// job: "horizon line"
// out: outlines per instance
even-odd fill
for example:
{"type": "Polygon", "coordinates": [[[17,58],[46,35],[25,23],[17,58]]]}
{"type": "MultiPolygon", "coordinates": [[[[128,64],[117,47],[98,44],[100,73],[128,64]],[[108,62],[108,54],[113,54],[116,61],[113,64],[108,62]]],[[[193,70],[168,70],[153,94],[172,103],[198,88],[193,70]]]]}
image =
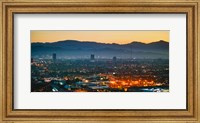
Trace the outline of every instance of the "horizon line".
{"type": "MultiPolygon", "coordinates": [[[[82,42],[82,43],[86,42],[95,43],[108,44],[113,44],[124,45],[126,44],[112,43],[105,43],[96,41],[92,41],[78,40],[72,39],[68,39],[66,40],[62,40],[50,42],[46,41],[48,42],[39,42],[41,41],[35,42],[31,42],[31,44],[34,43],[43,43],[41,44],[49,43],[51,44],[52,43],[62,42],[67,41],[65,42],[70,41],[82,42]]],[[[166,41],[161,39],[157,41],[154,41],[146,43],[142,41],[133,41],[129,43],[125,43],[128,44],[133,43],[134,42],[146,44],[149,44],[162,41],[168,43],[170,42],[168,41],[166,41]]]]}

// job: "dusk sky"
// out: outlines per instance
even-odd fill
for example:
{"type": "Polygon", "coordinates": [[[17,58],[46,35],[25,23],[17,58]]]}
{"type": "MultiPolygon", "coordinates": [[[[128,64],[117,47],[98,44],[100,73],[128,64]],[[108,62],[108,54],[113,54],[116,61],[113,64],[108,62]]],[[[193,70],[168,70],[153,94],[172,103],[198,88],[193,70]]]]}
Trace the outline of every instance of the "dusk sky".
{"type": "Polygon", "coordinates": [[[131,31],[133,30],[127,31],[85,31],[87,30],[81,31],[49,31],[45,30],[37,31],[39,30],[35,30],[31,31],[31,42],[55,42],[65,40],[72,40],[87,41],[91,41],[103,43],[109,43],[126,44],[135,41],[143,42],[144,43],[148,43],[157,41],[162,40],[169,42],[169,37],[170,39],[169,33],[170,32],[165,30],[163,31],[131,31]]]}

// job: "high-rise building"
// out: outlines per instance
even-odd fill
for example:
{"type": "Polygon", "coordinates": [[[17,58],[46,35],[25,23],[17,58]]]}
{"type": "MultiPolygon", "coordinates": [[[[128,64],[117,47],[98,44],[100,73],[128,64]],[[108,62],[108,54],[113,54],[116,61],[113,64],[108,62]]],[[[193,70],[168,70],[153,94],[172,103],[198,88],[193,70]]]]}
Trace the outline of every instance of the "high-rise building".
{"type": "Polygon", "coordinates": [[[113,62],[116,62],[117,60],[116,56],[113,57],[113,62]]]}
{"type": "Polygon", "coordinates": [[[54,62],[56,61],[56,53],[53,53],[52,57],[54,62]]]}
{"type": "Polygon", "coordinates": [[[32,57],[31,59],[31,63],[35,62],[34,61],[32,57]]]}
{"type": "Polygon", "coordinates": [[[90,61],[93,62],[95,61],[95,55],[93,54],[91,54],[90,61]]]}

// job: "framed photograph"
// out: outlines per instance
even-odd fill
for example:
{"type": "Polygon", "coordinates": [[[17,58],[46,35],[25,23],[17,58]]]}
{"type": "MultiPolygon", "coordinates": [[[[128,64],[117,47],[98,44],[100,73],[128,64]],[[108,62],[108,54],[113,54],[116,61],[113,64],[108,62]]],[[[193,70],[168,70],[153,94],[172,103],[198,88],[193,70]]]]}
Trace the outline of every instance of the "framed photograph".
{"type": "Polygon", "coordinates": [[[56,1],[46,0],[41,1],[37,0],[32,1],[24,0],[4,0],[0,4],[1,8],[0,55],[0,64],[1,68],[0,77],[0,121],[4,123],[10,122],[17,123],[32,122],[30,123],[45,122],[59,123],[72,122],[135,122],[194,122],[199,123],[200,98],[199,68],[200,49],[199,36],[200,26],[199,22],[200,0],[173,0],[169,1],[129,0],[120,0],[109,2],[98,0],[94,1],[90,0],[75,0],[71,1],[57,0],[56,1]]]}

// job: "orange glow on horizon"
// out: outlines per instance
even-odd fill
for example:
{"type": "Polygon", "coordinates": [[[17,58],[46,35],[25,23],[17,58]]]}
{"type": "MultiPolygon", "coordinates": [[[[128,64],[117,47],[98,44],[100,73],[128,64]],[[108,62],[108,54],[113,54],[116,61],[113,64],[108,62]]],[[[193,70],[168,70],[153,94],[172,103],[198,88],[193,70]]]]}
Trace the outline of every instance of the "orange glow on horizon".
{"type": "Polygon", "coordinates": [[[33,30],[35,31],[31,31],[31,42],[55,42],[65,40],[77,40],[85,42],[85,41],[89,41],[103,43],[109,43],[126,44],[135,41],[146,43],[149,43],[157,41],[162,40],[169,42],[169,31],[165,30],[161,31],[157,30],[158,31],[132,31],[134,30],[126,31],[83,31],[47,31],[43,30],[41,31],[33,30]]]}

